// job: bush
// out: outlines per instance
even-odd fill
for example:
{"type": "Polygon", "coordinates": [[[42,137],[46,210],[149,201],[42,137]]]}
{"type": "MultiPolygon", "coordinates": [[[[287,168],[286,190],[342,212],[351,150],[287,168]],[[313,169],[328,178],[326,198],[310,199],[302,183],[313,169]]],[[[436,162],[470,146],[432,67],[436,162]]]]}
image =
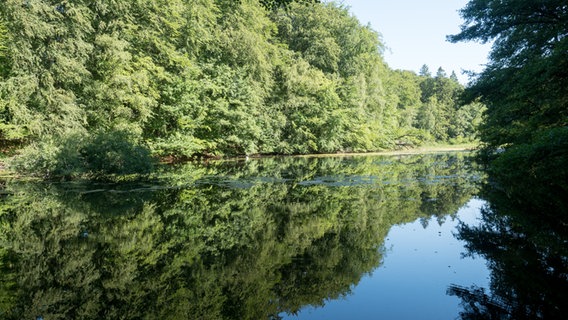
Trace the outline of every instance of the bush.
{"type": "Polygon", "coordinates": [[[149,150],[138,143],[127,133],[120,131],[113,131],[98,134],[93,137],[82,147],[80,151],[84,166],[85,171],[96,176],[114,174],[122,175],[129,174],[143,174],[150,173],[153,167],[153,162],[149,150]]]}
{"type": "Polygon", "coordinates": [[[30,145],[22,150],[19,155],[11,159],[9,166],[19,173],[45,178],[61,177],[66,178],[82,177],[101,178],[111,175],[142,174],[150,173],[153,167],[153,161],[147,148],[138,143],[135,138],[123,131],[111,131],[107,132],[100,132],[92,136],[87,136],[83,134],[68,134],[63,136],[51,137],[40,142],[30,145]]]}
{"type": "Polygon", "coordinates": [[[51,137],[36,143],[33,143],[20,150],[19,154],[9,160],[8,163],[9,167],[19,173],[38,177],[47,178],[55,176],[73,176],[79,173],[81,165],[79,150],[83,137],[78,134],[71,134],[64,137],[51,137]]]}
{"type": "Polygon", "coordinates": [[[176,133],[166,138],[155,139],[149,143],[153,154],[162,157],[172,156],[179,159],[187,159],[202,154],[207,153],[208,150],[212,150],[216,148],[216,143],[199,139],[191,135],[184,135],[180,133],[176,133]]]}

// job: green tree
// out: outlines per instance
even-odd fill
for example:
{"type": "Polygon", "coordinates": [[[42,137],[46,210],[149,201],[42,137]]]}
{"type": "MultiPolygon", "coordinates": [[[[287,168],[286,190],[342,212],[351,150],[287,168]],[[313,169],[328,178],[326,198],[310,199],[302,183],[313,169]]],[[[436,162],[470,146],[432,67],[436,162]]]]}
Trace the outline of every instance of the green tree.
{"type": "Polygon", "coordinates": [[[367,26],[361,26],[357,19],[351,15],[344,6],[333,3],[327,3],[316,6],[304,6],[296,4],[289,5],[289,10],[280,10],[273,15],[278,27],[278,36],[292,51],[296,52],[312,66],[320,70],[330,79],[337,82],[337,93],[342,102],[341,113],[333,130],[343,131],[342,149],[365,151],[389,147],[389,134],[396,124],[395,105],[387,103],[383,82],[386,78],[388,70],[381,56],[383,47],[378,34],[367,26]]]}
{"type": "Polygon", "coordinates": [[[457,82],[455,83],[459,82],[458,78],[455,72],[456,71],[452,71],[451,76],[450,74],[450,78],[453,82],[457,82]]]}
{"type": "Polygon", "coordinates": [[[436,138],[444,138],[444,131],[441,131],[442,127],[437,123],[440,106],[437,98],[434,96],[429,98],[427,102],[423,103],[418,111],[416,121],[418,128],[422,129],[431,134],[436,136],[436,138]]]}
{"type": "Polygon", "coordinates": [[[568,38],[566,33],[568,21],[568,14],[565,1],[560,0],[540,1],[525,0],[521,1],[490,1],[472,0],[460,12],[465,21],[459,34],[448,36],[452,42],[475,40],[485,42],[493,41],[493,47],[487,67],[477,76],[468,91],[471,100],[478,98],[488,106],[486,119],[481,128],[481,137],[488,149],[492,149],[527,143],[544,131],[559,127],[565,127],[568,123],[568,83],[566,51],[568,47],[568,38]]]}
{"type": "Polygon", "coordinates": [[[26,135],[26,130],[22,126],[16,125],[12,122],[12,117],[8,106],[10,97],[10,93],[2,88],[2,84],[7,76],[10,68],[10,61],[8,56],[9,34],[4,22],[0,15],[0,144],[4,145],[8,144],[12,141],[20,139],[26,135]]]}
{"type": "Polygon", "coordinates": [[[287,93],[282,96],[279,105],[287,120],[282,130],[283,140],[281,144],[282,150],[286,153],[308,153],[329,152],[342,149],[345,145],[345,135],[350,128],[345,126],[344,110],[340,109],[341,101],[336,91],[337,83],[325,76],[323,72],[309,65],[306,61],[300,60],[283,70],[283,81],[281,91],[287,93]]]}
{"type": "Polygon", "coordinates": [[[431,73],[428,66],[425,63],[421,68],[419,72],[419,75],[422,77],[431,77],[431,73]]]}
{"type": "Polygon", "coordinates": [[[389,94],[389,100],[396,104],[397,110],[399,127],[406,128],[410,128],[415,121],[416,115],[421,103],[421,89],[419,85],[420,79],[415,73],[410,71],[394,70],[388,76],[386,84],[389,94]]]}
{"type": "Polygon", "coordinates": [[[319,0],[259,0],[259,1],[262,5],[268,9],[276,9],[282,7],[287,7],[290,3],[295,2],[305,4],[311,4],[318,3],[321,1],[319,0]]]}
{"type": "Polygon", "coordinates": [[[483,119],[483,114],[486,108],[484,105],[479,102],[473,102],[468,104],[460,106],[451,120],[451,137],[458,141],[470,141],[478,138],[478,131],[483,119]]]}
{"type": "MultiPolygon", "coordinates": [[[[469,138],[473,135],[472,131],[462,128],[468,124],[456,121],[457,114],[463,103],[459,98],[464,89],[455,76],[448,77],[444,69],[439,67],[434,77],[425,75],[421,75],[420,85],[422,106],[417,116],[416,122],[418,127],[427,131],[433,136],[435,140],[441,142],[452,141],[457,138],[459,134],[467,133],[469,138]]],[[[424,69],[421,73],[428,74],[424,69]]],[[[459,114],[462,115],[464,111],[459,114]]]]}
{"type": "Polygon", "coordinates": [[[1,94],[4,98],[3,116],[12,124],[25,129],[25,134],[35,138],[45,135],[64,132],[70,130],[81,130],[86,120],[86,115],[76,89],[84,84],[91,74],[86,65],[93,48],[90,35],[93,29],[90,18],[90,13],[82,2],[75,4],[55,4],[51,1],[26,1],[26,2],[6,0],[0,8],[0,14],[11,37],[7,50],[10,58],[9,73],[10,77],[4,80],[1,85],[1,94]]]}

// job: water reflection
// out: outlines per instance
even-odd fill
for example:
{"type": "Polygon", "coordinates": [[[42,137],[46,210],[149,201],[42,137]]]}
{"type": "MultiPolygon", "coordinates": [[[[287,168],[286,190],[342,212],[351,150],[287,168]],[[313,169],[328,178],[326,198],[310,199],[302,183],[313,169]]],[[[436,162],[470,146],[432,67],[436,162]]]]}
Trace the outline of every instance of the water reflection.
{"type": "Polygon", "coordinates": [[[6,182],[0,209],[0,317],[7,319],[134,319],[145,318],[168,319],[257,319],[278,318],[282,313],[295,314],[306,305],[319,306],[327,300],[348,295],[361,278],[379,266],[383,258],[385,238],[391,226],[421,219],[428,221],[432,217],[441,221],[449,214],[453,214],[477,192],[473,183],[479,177],[464,153],[399,157],[317,158],[273,158],[244,162],[225,162],[167,168],[151,182],[122,184],[55,183],[51,184],[6,182]]]}
{"type": "Polygon", "coordinates": [[[484,185],[482,194],[490,203],[482,209],[483,223],[477,227],[462,225],[457,236],[467,242],[468,255],[478,255],[487,259],[491,274],[490,291],[475,286],[468,288],[454,285],[449,288],[448,293],[461,298],[464,309],[461,315],[462,319],[566,319],[568,311],[568,230],[567,210],[568,206],[568,190],[558,186],[567,180],[558,180],[554,183],[544,183],[532,178],[508,175],[492,174],[488,184],[484,185]]]}

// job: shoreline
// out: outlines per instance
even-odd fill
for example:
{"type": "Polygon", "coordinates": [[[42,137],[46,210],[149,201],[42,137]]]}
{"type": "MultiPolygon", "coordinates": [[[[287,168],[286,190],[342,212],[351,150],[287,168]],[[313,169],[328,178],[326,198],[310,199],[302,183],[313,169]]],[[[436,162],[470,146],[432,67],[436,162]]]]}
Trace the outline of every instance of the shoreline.
{"type": "Polygon", "coordinates": [[[296,155],[292,155],[292,157],[316,157],[351,156],[364,156],[387,155],[401,155],[422,154],[443,152],[462,151],[471,151],[475,150],[476,146],[469,145],[467,146],[439,146],[421,147],[399,150],[392,150],[369,152],[350,152],[338,153],[318,154],[296,155]]]}
{"type": "MultiPolygon", "coordinates": [[[[340,157],[378,156],[383,155],[388,156],[422,154],[451,152],[472,151],[476,149],[477,145],[473,144],[465,144],[463,145],[455,145],[425,146],[413,148],[397,150],[390,150],[370,152],[341,152],[333,153],[311,154],[285,155],[287,154],[265,155],[252,155],[248,157],[244,156],[221,158],[215,158],[196,160],[200,162],[223,161],[240,161],[248,159],[254,159],[286,157],[309,158],[340,157]]],[[[14,172],[10,171],[3,161],[0,160],[0,179],[13,178],[19,176],[14,172]]],[[[172,164],[172,162],[159,162],[163,164],[172,164]]],[[[180,161],[183,162],[192,162],[192,160],[187,161],[180,161]]]]}
{"type": "MultiPolygon", "coordinates": [[[[460,145],[453,145],[425,146],[413,148],[397,150],[391,150],[368,152],[344,152],[313,154],[261,154],[248,156],[248,159],[254,159],[286,157],[307,158],[341,157],[370,156],[379,156],[381,155],[388,156],[422,154],[452,152],[473,151],[479,146],[476,144],[462,144],[460,145]]],[[[197,161],[203,161],[207,162],[212,161],[239,161],[246,160],[247,156],[235,156],[236,157],[202,159],[197,161]]]]}

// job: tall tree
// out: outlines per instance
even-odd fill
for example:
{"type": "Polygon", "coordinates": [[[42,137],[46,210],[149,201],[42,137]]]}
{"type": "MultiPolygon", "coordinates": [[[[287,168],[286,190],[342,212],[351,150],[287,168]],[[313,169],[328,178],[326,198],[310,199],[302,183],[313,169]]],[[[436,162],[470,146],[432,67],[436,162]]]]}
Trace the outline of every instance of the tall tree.
{"type": "MultiPolygon", "coordinates": [[[[445,70],[440,67],[437,71],[435,77],[422,75],[420,84],[422,105],[417,116],[417,124],[419,128],[426,130],[439,142],[446,141],[458,137],[457,131],[466,132],[460,129],[458,130],[455,126],[456,122],[454,120],[457,111],[460,107],[461,101],[458,99],[463,90],[463,86],[450,76],[448,77],[445,70]]],[[[423,71],[422,74],[428,74],[423,71]]]]}
{"type": "Polygon", "coordinates": [[[494,41],[489,64],[473,83],[468,91],[471,99],[479,98],[488,105],[487,116],[481,132],[481,138],[490,148],[511,146],[529,141],[541,132],[556,127],[566,127],[568,123],[568,59],[566,53],[568,49],[568,6],[564,0],[537,1],[533,0],[471,0],[460,12],[465,21],[459,34],[448,36],[452,42],[475,40],[485,42],[494,41]]]}
{"type": "Polygon", "coordinates": [[[387,68],[381,56],[383,46],[380,40],[380,35],[367,26],[362,26],[356,18],[351,15],[346,7],[331,2],[316,6],[290,5],[288,10],[280,10],[274,16],[278,29],[278,36],[292,50],[298,54],[311,65],[322,71],[329,78],[337,82],[337,93],[343,102],[341,111],[335,111],[341,121],[336,121],[334,132],[344,132],[341,144],[347,150],[374,150],[389,147],[388,134],[396,124],[395,104],[387,104],[383,83],[387,76],[387,68]]]}
{"type": "Polygon", "coordinates": [[[431,77],[431,73],[428,66],[425,63],[421,68],[419,72],[419,75],[425,77],[431,77]]]}
{"type": "MultiPolygon", "coordinates": [[[[562,0],[535,1],[523,0],[492,1],[472,0],[461,12],[465,20],[461,33],[448,37],[453,41],[475,40],[494,41],[489,64],[468,90],[470,100],[479,99],[487,105],[486,117],[480,131],[481,138],[485,144],[483,155],[489,160],[489,170],[491,181],[507,193],[508,197],[515,198],[526,207],[527,200],[536,197],[534,190],[545,189],[549,203],[558,203],[560,208],[565,208],[568,197],[568,92],[568,5],[562,0]],[[519,185],[529,187],[518,192],[519,185]],[[494,152],[498,147],[501,152],[494,152]],[[517,180],[524,183],[511,182],[517,180]]],[[[566,212],[557,208],[550,210],[562,220],[566,212]]],[[[538,209],[540,215],[546,215],[548,210],[538,209]]]]}
{"type": "MultiPolygon", "coordinates": [[[[17,137],[17,130],[14,130],[15,126],[12,125],[9,118],[6,114],[6,105],[5,94],[2,94],[2,90],[0,88],[0,141],[3,142],[12,138],[14,138],[14,133],[17,137]]],[[[0,17],[0,81],[3,79],[9,69],[8,64],[7,55],[8,31],[5,26],[3,21],[0,17]]]]}

